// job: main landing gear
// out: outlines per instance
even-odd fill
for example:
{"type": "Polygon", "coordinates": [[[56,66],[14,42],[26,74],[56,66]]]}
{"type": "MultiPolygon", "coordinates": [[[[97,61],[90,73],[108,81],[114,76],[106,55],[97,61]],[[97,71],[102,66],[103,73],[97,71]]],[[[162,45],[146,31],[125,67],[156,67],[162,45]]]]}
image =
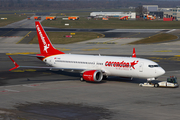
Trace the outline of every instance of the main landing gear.
{"type": "Polygon", "coordinates": [[[82,82],[84,82],[85,81],[81,75],[80,80],[82,82]]]}

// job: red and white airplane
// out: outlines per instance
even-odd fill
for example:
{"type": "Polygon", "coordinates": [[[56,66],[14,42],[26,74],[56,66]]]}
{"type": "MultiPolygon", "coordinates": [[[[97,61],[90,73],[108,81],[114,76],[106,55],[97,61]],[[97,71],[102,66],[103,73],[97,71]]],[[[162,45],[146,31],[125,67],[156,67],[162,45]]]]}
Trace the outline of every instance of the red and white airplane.
{"type": "Polygon", "coordinates": [[[134,78],[143,78],[149,80],[154,80],[165,73],[165,70],[162,68],[156,63],[150,60],[145,59],[141,58],[136,58],[135,48],[134,50],[133,48],[133,53],[132,57],[119,57],[111,56],[89,55],[67,54],[66,54],[54,48],[43,28],[39,21],[36,21],[35,24],[37,32],[40,50],[41,54],[33,55],[30,56],[34,56],[38,58],[47,64],[51,66],[49,67],[25,66],[20,66],[9,56],[15,65],[15,67],[11,69],[10,70],[10,71],[14,69],[22,67],[29,68],[40,68],[53,69],[66,70],[70,70],[74,71],[76,70],[81,71],[81,81],[85,80],[86,81],[99,82],[104,78],[102,77],[113,76],[127,77],[134,78]]]}

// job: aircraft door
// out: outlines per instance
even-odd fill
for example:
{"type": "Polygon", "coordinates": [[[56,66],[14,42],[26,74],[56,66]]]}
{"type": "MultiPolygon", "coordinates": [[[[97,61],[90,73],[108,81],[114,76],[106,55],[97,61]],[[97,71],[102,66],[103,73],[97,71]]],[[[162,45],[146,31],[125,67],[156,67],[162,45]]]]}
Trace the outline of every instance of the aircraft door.
{"type": "Polygon", "coordinates": [[[140,62],[139,71],[139,72],[143,72],[143,65],[145,64],[141,63],[140,62]]]}

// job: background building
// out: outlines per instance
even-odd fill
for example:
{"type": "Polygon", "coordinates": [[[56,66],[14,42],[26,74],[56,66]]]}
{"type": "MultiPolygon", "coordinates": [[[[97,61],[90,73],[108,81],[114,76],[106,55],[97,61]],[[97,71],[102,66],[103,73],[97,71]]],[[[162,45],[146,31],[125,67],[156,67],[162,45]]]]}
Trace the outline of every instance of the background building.
{"type": "Polygon", "coordinates": [[[180,6],[179,6],[175,8],[171,8],[173,9],[169,11],[165,11],[164,14],[165,19],[166,18],[170,18],[173,17],[174,19],[179,21],[180,19],[180,6]]]}
{"type": "Polygon", "coordinates": [[[94,17],[98,16],[107,17],[120,17],[127,16],[131,18],[132,19],[136,19],[136,12],[92,12],[91,11],[90,16],[94,17]]]}
{"type": "Polygon", "coordinates": [[[153,11],[155,12],[152,11],[148,13],[151,15],[155,15],[157,17],[155,18],[162,19],[163,19],[164,15],[164,12],[162,11],[153,11]]]}
{"type": "Polygon", "coordinates": [[[143,7],[147,9],[148,12],[158,11],[158,5],[143,5],[143,7]]]}

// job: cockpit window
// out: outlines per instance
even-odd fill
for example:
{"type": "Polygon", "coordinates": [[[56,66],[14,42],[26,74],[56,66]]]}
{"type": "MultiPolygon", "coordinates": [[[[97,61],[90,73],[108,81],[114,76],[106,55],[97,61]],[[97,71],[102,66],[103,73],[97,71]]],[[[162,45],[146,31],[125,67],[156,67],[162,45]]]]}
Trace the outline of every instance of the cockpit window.
{"type": "Polygon", "coordinates": [[[159,67],[159,65],[149,65],[150,68],[159,67]]]}

